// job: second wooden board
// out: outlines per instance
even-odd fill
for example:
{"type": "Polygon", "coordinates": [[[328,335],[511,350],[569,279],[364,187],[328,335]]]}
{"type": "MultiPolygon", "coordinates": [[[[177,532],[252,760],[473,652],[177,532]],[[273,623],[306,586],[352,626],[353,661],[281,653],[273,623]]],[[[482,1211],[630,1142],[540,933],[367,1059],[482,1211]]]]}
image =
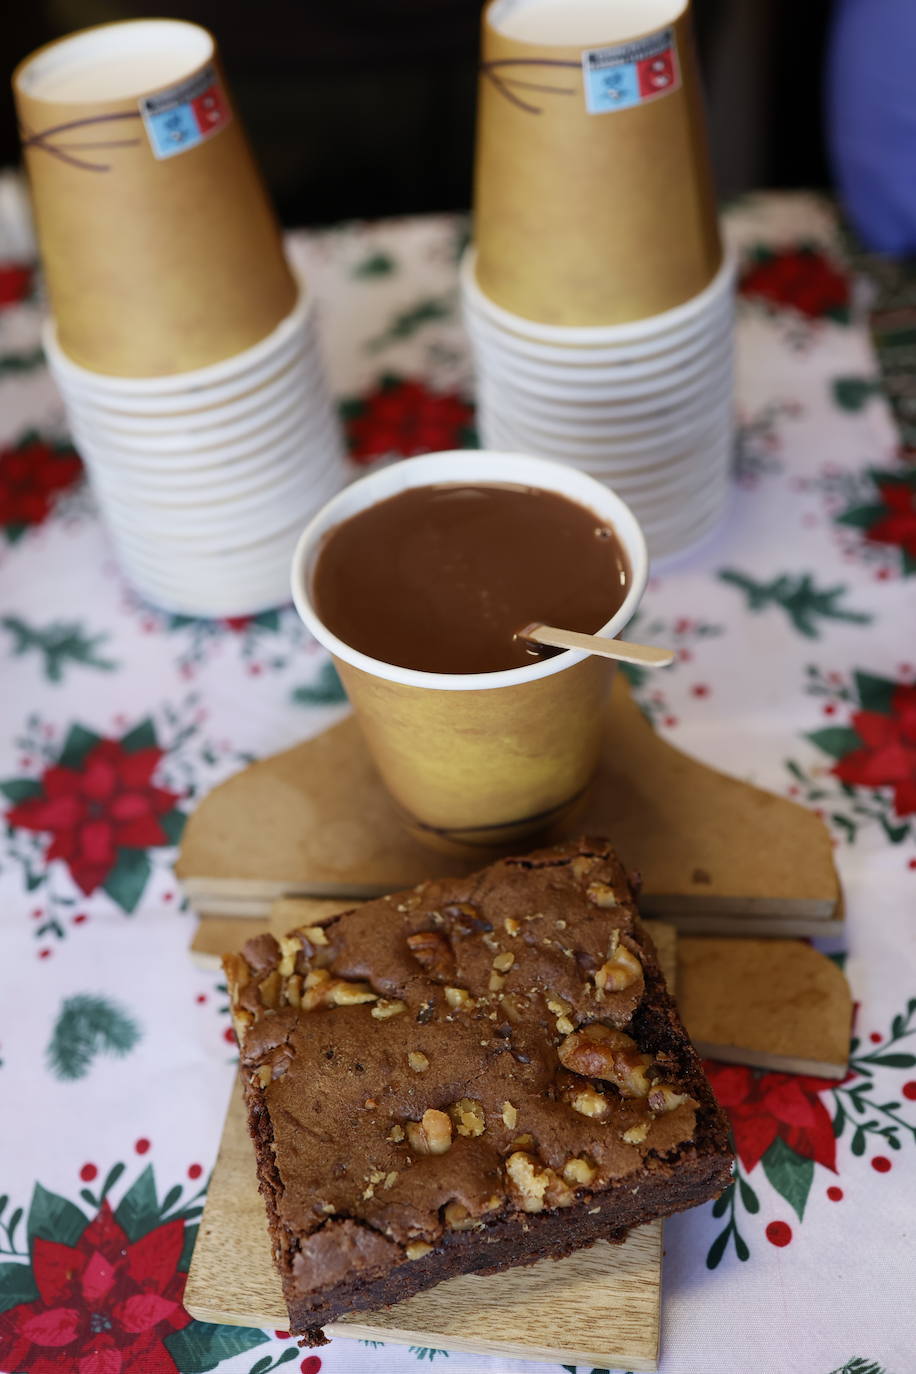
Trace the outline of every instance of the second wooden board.
{"type": "MultiPolygon", "coordinates": [[[[559,832],[540,837],[545,844],[576,834],[607,835],[628,866],[642,874],[641,911],[673,921],[686,931],[725,934],[828,934],[839,930],[839,888],[829,834],[821,821],[805,808],[698,763],[657,736],[632,699],[620,673],[609,710],[601,765],[583,810],[559,832]]],[[[429,849],[408,834],[368,755],[352,717],[311,740],[246,768],[207,796],[187,823],[176,872],[199,911],[230,916],[265,916],[271,900],[284,895],[354,898],[373,896],[431,878],[481,867],[493,856],[482,852],[463,858],[429,849]]]]}

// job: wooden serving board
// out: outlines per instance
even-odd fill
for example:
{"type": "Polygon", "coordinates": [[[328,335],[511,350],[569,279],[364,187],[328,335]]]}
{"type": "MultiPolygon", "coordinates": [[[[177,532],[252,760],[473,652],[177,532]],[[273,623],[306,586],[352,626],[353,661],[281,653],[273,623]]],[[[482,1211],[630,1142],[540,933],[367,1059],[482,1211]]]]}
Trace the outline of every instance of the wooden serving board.
{"type": "MultiPolygon", "coordinates": [[[[842,931],[841,899],[829,833],[820,819],[801,806],[698,763],[657,736],[634,703],[622,674],[618,674],[608,713],[605,742],[597,777],[578,816],[538,839],[540,845],[588,833],[609,837],[627,865],[642,874],[641,910],[693,933],[757,935],[828,935],[842,931]]],[[[373,897],[430,878],[470,871],[495,857],[488,851],[461,858],[426,848],[407,832],[369,757],[352,716],[309,741],[251,765],[213,790],[193,813],[185,829],[176,871],[195,907],[205,914],[247,918],[266,915],[271,901],[285,895],[350,898],[373,897]]]]}
{"type": "MultiPolygon", "coordinates": [[[[621,1246],[602,1242],[559,1261],[546,1260],[497,1275],[454,1278],[391,1308],[347,1317],[326,1327],[327,1335],[414,1345],[552,1363],[649,1371],[657,1369],[661,1298],[662,1222],[655,1222],[635,1230],[621,1246]]],[[[271,1257],[263,1203],[257,1188],[254,1153],[247,1130],[240,1086],[235,1085],[184,1292],[184,1305],[194,1318],[210,1322],[283,1329],[289,1321],[279,1279],[271,1257]]],[[[674,929],[656,924],[650,927],[667,980],[673,981],[675,961],[674,929]]],[[[314,904],[313,919],[328,914],[328,903],[314,904]]]]}

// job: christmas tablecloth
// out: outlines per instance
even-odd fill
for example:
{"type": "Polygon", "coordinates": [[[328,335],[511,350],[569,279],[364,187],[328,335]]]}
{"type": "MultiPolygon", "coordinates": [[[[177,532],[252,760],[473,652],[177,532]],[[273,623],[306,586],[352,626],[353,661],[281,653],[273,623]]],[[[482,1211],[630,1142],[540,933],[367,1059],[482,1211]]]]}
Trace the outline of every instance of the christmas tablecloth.
{"type": "MultiPolygon", "coordinates": [[[[289,607],[220,624],[171,616],[141,602],[120,574],[39,352],[40,289],[30,263],[9,262],[0,269],[0,752],[0,1162],[0,1369],[6,1374],[264,1374],[283,1365],[306,1374],[401,1374],[433,1364],[444,1374],[543,1369],[540,1365],[342,1341],[306,1354],[285,1333],[203,1325],[183,1312],[182,1289],[237,1059],[220,975],[198,970],[186,953],[195,922],[170,869],[183,821],[205,791],[244,763],[326,728],[346,709],[332,668],[289,607]]],[[[729,210],[726,231],[741,260],[739,400],[742,419],[729,521],[711,543],[652,580],[631,636],[674,645],[679,659],[670,673],[634,681],[639,700],[658,730],[699,758],[819,810],[834,838],[849,907],[846,969],[858,1005],[849,1077],[840,1082],[711,1065],[712,1082],[733,1123],[739,1176],[725,1197],[666,1224],[663,1374],[916,1372],[916,471],[904,463],[831,207],[810,196],[756,196],[729,210]]],[[[316,289],[331,375],[358,461],[474,443],[471,374],[456,301],[456,266],[467,223],[441,216],[292,235],[290,247],[316,289]]]]}

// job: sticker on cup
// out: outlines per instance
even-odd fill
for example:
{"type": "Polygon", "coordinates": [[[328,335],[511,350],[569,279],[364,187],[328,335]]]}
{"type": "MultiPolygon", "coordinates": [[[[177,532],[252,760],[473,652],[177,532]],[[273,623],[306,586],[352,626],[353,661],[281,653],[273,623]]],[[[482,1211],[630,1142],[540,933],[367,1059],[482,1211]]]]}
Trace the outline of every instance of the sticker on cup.
{"type": "Polygon", "coordinates": [[[587,50],[582,53],[583,77],[587,111],[592,114],[600,114],[629,108],[670,93],[679,88],[681,81],[674,29],[669,27],[654,34],[618,45],[587,50]]]}
{"type": "Polygon", "coordinates": [[[214,67],[209,64],[199,72],[172,87],[141,99],[138,103],[153,153],[157,160],[162,160],[193,148],[226,126],[232,117],[228,101],[214,67]]]}

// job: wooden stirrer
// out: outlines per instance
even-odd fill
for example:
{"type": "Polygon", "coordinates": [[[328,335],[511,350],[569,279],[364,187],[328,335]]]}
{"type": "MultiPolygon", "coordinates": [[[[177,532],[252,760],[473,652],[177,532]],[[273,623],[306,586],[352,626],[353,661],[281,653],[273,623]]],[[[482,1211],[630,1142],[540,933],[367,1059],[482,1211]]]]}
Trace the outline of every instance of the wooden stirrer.
{"type": "Polygon", "coordinates": [[[534,621],[518,632],[516,637],[546,646],[562,649],[583,650],[592,654],[648,668],[669,666],[676,656],[673,650],[652,646],[646,646],[548,626],[534,621]]]}

